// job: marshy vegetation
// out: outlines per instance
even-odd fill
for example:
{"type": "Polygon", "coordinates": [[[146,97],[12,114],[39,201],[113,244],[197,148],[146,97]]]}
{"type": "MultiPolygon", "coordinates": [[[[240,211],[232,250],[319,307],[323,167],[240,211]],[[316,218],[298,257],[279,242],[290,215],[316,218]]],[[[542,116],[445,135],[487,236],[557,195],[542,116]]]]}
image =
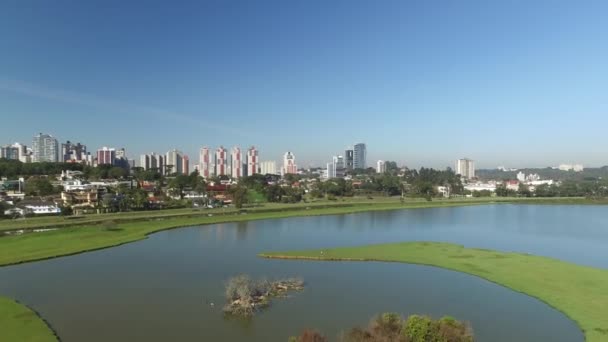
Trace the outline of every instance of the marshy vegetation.
{"type": "Polygon", "coordinates": [[[302,279],[298,278],[291,278],[273,281],[266,279],[255,280],[246,275],[238,275],[228,280],[226,284],[225,294],[227,302],[224,308],[224,312],[228,314],[242,316],[251,316],[256,312],[270,305],[271,298],[284,297],[291,291],[300,291],[304,289],[304,283],[302,279]]]}
{"type": "MultiPolygon", "coordinates": [[[[342,334],[337,340],[341,342],[473,342],[474,340],[472,329],[469,324],[458,321],[450,317],[444,317],[438,320],[434,320],[429,317],[425,316],[414,315],[404,318],[395,313],[385,313],[372,319],[367,328],[356,327],[347,332],[342,334]]],[[[289,342],[329,342],[327,338],[318,332],[313,330],[306,330],[299,337],[290,337],[289,342]]]]}

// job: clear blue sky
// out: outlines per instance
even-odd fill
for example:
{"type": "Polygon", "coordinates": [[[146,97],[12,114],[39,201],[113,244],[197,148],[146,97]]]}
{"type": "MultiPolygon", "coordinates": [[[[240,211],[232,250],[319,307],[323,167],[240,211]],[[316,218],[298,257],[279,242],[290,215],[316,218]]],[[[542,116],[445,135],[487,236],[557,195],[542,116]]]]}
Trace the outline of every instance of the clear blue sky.
{"type": "Polygon", "coordinates": [[[591,166],[608,165],[608,1],[401,1],[328,0],[192,1],[52,1],[8,0],[0,2],[0,143],[18,141],[30,144],[35,132],[49,132],[63,140],[80,141],[95,149],[101,146],[126,147],[129,155],[180,148],[198,162],[199,146],[258,145],[262,159],[280,160],[283,151],[293,150],[300,166],[325,162],[358,140],[368,143],[368,160],[396,160],[409,166],[446,167],[464,155],[476,160],[480,167],[511,166],[544,166],[576,161],[591,166]]]}

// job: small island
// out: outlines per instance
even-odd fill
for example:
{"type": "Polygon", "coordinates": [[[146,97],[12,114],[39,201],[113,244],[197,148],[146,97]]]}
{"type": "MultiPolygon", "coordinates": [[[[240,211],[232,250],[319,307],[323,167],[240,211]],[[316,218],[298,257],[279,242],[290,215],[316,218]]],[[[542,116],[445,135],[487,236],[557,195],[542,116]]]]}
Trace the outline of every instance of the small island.
{"type": "Polygon", "coordinates": [[[266,279],[255,280],[246,275],[239,275],[227,280],[225,294],[227,302],[223,309],[225,313],[231,315],[250,317],[256,312],[269,306],[271,298],[279,298],[286,297],[288,292],[293,291],[302,291],[304,288],[304,281],[299,278],[291,278],[274,281],[270,281],[266,279]]]}

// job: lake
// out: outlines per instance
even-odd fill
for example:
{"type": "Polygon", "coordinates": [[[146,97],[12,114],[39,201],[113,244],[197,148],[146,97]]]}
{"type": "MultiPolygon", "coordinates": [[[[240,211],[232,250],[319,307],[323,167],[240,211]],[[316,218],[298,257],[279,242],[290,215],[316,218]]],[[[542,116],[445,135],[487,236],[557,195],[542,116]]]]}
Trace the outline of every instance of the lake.
{"type": "Polygon", "coordinates": [[[478,341],[562,341],[566,342],[583,341],[583,335],[574,323],[558,311],[535,299],[470,275],[432,267],[394,263],[322,262],[260,259],[255,254],[265,251],[332,247],[403,241],[441,241],[459,243],[467,246],[536,254],[608,269],[608,212],[604,206],[503,205],[418,209],[231,223],[178,229],[156,233],[145,240],[113,248],[50,260],[0,268],[0,294],[15,298],[33,307],[55,328],[64,342],[99,341],[283,341],[309,327],[317,328],[334,340],[340,331],[356,325],[365,325],[374,314],[390,311],[406,314],[426,314],[436,317],[447,315],[471,322],[478,341]],[[307,289],[288,298],[275,300],[270,308],[250,320],[226,319],[222,313],[224,284],[228,278],[241,273],[270,278],[300,276],[307,282],[307,289]]]}

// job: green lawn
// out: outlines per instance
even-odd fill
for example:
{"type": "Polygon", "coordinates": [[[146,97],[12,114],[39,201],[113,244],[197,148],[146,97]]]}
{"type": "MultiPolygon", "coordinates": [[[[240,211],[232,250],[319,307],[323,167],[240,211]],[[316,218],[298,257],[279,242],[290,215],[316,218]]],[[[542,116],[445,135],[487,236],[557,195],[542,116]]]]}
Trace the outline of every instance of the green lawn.
{"type": "Polygon", "coordinates": [[[608,270],[582,266],[550,258],[525,254],[500,252],[482,249],[468,248],[453,244],[429,242],[408,242],[400,243],[330,249],[263,253],[261,257],[276,258],[318,260],[385,261],[430,265],[462,272],[477,276],[537,298],[566,314],[580,326],[589,342],[608,342],[608,270]]]}
{"type": "Polygon", "coordinates": [[[18,303],[8,298],[0,297],[0,341],[13,342],[11,341],[28,342],[54,342],[58,341],[55,335],[45,323],[39,318],[37,314],[25,306],[18,303]]]}

